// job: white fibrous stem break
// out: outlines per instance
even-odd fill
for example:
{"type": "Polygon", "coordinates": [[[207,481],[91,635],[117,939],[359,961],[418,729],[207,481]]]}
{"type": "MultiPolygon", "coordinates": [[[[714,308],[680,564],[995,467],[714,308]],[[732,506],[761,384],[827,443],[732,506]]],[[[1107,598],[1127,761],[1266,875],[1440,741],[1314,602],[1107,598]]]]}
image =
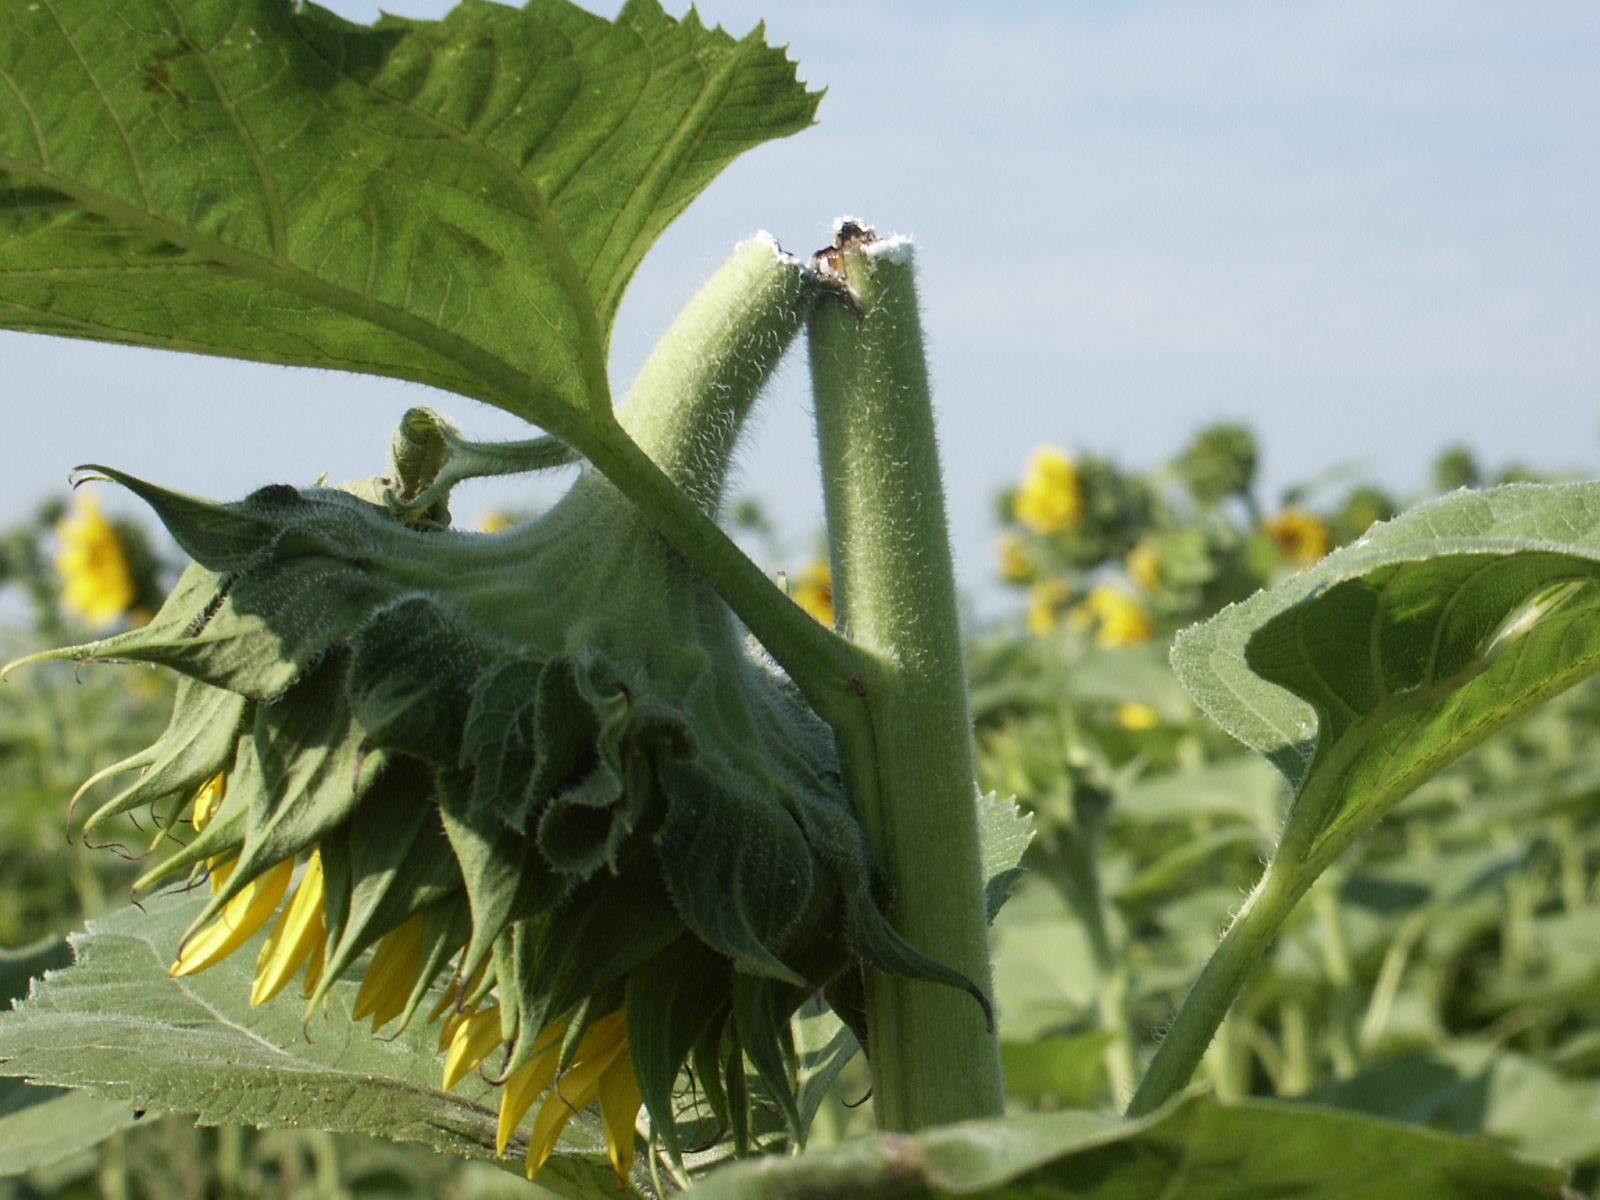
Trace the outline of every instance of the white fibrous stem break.
{"type": "Polygon", "coordinates": [[[743,250],[746,245],[754,244],[763,246],[769,249],[777,260],[783,263],[796,266],[802,265],[798,257],[786,251],[772,232],[763,229],[758,231],[735,247],[735,255],[743,250]]]}
{"type": "Polygon", "coordinates": [[[914,239],[905,235],[894,235],[890,237],[869,242],[863,248],[863,252],[871,259],[880,259],[899,265],[910,264],[914,251],[914,239]]]}

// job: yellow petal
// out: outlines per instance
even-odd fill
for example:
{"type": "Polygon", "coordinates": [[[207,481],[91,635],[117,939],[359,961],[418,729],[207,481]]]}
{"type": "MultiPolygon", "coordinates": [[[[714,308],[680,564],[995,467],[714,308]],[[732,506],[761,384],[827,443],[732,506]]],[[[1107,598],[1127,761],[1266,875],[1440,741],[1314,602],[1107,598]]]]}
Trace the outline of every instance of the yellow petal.
{"type": "Polygon", "coordinates": [[[509,1077],[503,1088],[497,1130],[497,1154],[503,1155],[512,1135],[537,1096],[547,1088],[554,1079],[559,1062],[564,1022],[559,1021],[542,1032],[533,1057],[509,1077]]]}
{"type": "Polygon", "coordinates": [[[381,939],[355,1000],[352,1016],[356,1021],[372,1015],[374,1030],[402,1012],[421,972],[425,919],[421,913],[416,913],[381,939]]]}
{"type": "MultiPolygon", "coordinates": [[[[202,831],[210,822],[220,808],[226,793],[227,771],[220,771],[201,784],[195,795],[191,816],[191,823],[196,832],[202,831]]],[[[231,852],[210,857],[207,861],[211,891],[214,895],[223,887],[231,873],[236,856],[231,852]]]]}
{"type": "Polygon", "coordinates": [[[303,998],[310,999],[316,992],[322,977],[326,962],[327,931],[324,919],[319,928],[314,941],[308,953],[308,959],[301,992],[303,998]]]}
{"type": "Polygon", "coordinates": [[[626,1036],[625,1013],[619,1010],[591,1026],[578,1047],[571,1066],[558,1080],[537,1114],[531,1134],[526,1164],[528,1178],[533,1178],[548,1160],[565,1126],[575,1114],[594,1101],[599,1093],[599,1078],[620,1054],[626,1054],[626,1036]]]}
{"type": "Polygon", "coordinates": [[[198,832],[204,829],[221,804],[226,792],[227,771],[220,771],[204,782],[195,794],[191,820],[194,829],[198,832]]]}
{"type": "Polygon", "coordinates": [[[563,1075],[542,1105],[534,1123],[525,1165],[527,1177],[532,1180],[547,1162],[565,1127],[572,1117],[595,1100],[598,1094],[598,1077],[607,1065],[592,1061],[580,1066],[575,1066],[563,1075]]]}
{"type": "Polygon", "coordinates": [[[386,990],[380,998],[378,1003],[371,1013],[371,1027],[375,1031],[402,1014],[409,999],[410,988],[401,988],[397,986],[386,990]]]}
{"type": "Polygon", "coordinates": [[[257,963],[250,1001],[252,1006],[260,1005],[279,993],[303,966],[314,948],[325,942],[326,930],[324,911],[324,876],[319,852],[313,850],[296,891],[263,944],[257,963]]]}
{"type": "Polygon", "coordinates": [[[605,1131],[610,1159],[619,1180],[625,1182],[634,1162],[637,1120],[642,1103],[642,1096],[629,1055],[624,1047],[599,1077],[598,1085],[602,1122],[605,1131]]]}
{"type": "Polygon", "coordinates": [[[791,593],[792,599],[815,619],[825,625],[834,626],[836,618],[830,562],[824,558],[814,559],[800,574],[791,593]]]}
{"type": "Polygon", "coordinates": [[[502,1040],[499,1011],[495,1006],[466,1016],[454,1025],[442,1081],[442,1090],[449,1090],[479,1064],[502,1040]]]}
{"type": "Polygon", "coordinates": [[[287,858],[253,880],[225,905],[217,919],[189,939],[181,948],[179,957],[168,972],[174,977],[187,976],[208,968],[238,949],[270,919],[289,886],[295,863],[287,858]]]}
{"type": "Polygon", "coordinates": [[[214,855],[206,861],[211,892],[214,895],[222,890],[237,863],[237,856],[233,853],[214,855]]]}
{"type": "MultiPolygon", "coordinates": [[[[439,1020],[453,1005],[464,1001],[478,990],[488,968],[489,960],[485,958],[468,981],[453,980],[427,1018],[430,1023],[439,1020]]],[[[443,1049],[448,1042],[448,1038],[441,1034],[440,1048],[443,1049]]],[[[475,1008],[466,1011],[475,1011],[475,1008]]]]}
{"type": "Polygon", "coordinates": [[[627,1029],[625,1009],[618,1009],[593,1023],[585,1032],[572,1057],[573,1066],[584,1059],[598,1055],[606,1055],[625,1042],[627,1029]]]}
{"type": "MultiPolygon", "coordinates": [[[[437,1041],[437,1048],[441,1053],[448,1051],[462,1025],[472,1017],[478,1010],[474,1008],[452,1010],[441,1024],[437,1041]]],[[[430,1020],[436,1019],[437,1014],[449,1006],[441,1005],[436,1008],[434,1016],[430,1016],[430,1020]]]]}

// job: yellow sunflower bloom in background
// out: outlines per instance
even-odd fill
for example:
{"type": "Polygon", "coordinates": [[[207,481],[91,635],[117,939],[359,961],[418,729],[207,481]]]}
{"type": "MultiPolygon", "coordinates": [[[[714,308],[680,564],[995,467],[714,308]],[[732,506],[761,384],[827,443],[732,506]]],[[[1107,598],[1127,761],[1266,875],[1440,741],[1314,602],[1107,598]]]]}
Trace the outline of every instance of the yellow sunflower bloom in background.
{"type": "Polygon", "coordinates": [[[790,594],[792,599],[803,609],[822,624],[832,627],[836,619],[833,595],[831,568],[827,558],[816,558],[795,579],[790,594]]]}
{"type": "Polygon", "coordinates": [[[1129,575],[1138,586],[1147,592],[1155,592],[1160,588],[1162,580],[1162,554],[1152,538],[1145,537],[1127,554],[1126,565],[1129,575]]]}
{"type": "Polygon", "coordinates": [[[1332,537],[1327,525],[1315,515],[1302,507],[1291,507],[1263,521],[1262,529],[1272,537],[1286,561],[1302,566],[1314,564],[1332,549],[1332,537]]]}
{"type": "Polygon", "coordinates": [[[1063,612],[1074,596],[1073,589],[1063,581],[1055,580],[1037,584],[1029,589],[1029,607],[1027,613],[1027,627],[1032,634],[1041,635],[1056,627],[1063,612]]]}
{"type": "Polygon", "coordinates": [[[1158,727],[1161,722],[1160,714],[1153,706],[1139,702],[1124,702],[1118,706],[1115,712],[1116,722],[1120,728],[1132,732],[1144,732],[1158,727]]]}
{"type": "Polygon", "coordinates": [[[120,537],[92,495],[80,493],[72,515],[62,520],[56,528],[62,544],[55,561],[63,581],[62,604],[94,628],[114,624],[130,609],[136,597],[137,587],[120,537]]]}
{"type": "Polygon", "coordinates": [[[1044,446],[1036,450],[1030,459],[1014,502],[1015,518],[1037,533],[1047,534],[1063,532],[1073,528],[1082,520],[1084,501],[1081,480],[1074,460],[1058,447],[1044,446]]]}
{"type": "Polygon", "coordinates": [[[511,515],[499,510],[492,510],[479,517],[478,528],[480,532],[492,534],[502,532],[511,527],[515,522],[511,515]]]}
{"type": "Polygon", "coordinates": [[[1093,588],[1073,614],[1075,627],[1095,629],[1095,642],[1102,647],[1113,648],[1141,644],[1149,641],[1155,635],[1155,623],[1149,614],[1136,600],[1120,589],[1109,585],[1101,585],[1093,588]]]}
{"type": "Polygon", "coordinates": [[[1025,583],[1032,576],[1034,568],[1027,556],[1022,541],[1016,534],[1007,532],[1001,535],[998,544],[999,569],[1002,580],[1009,583],[1025,583]]]}

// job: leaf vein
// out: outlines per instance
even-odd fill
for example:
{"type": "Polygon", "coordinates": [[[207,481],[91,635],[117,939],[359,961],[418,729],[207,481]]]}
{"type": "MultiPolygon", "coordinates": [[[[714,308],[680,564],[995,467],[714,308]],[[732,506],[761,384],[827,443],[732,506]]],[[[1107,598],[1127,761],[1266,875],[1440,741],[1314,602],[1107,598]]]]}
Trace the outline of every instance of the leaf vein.
{"type": "MultiPolygon", "coordinates": [[[[150,193],[129,133],[111,100],[73,36],[63,21],[56,6],[56,0],[40,0],[59,30],[65,43],[73,53],[121,140],[142,199],[146,206],[150,206],[150,193]]],[[[49,162],[47,150],[41,154],[41,164],[49,162]]]]}

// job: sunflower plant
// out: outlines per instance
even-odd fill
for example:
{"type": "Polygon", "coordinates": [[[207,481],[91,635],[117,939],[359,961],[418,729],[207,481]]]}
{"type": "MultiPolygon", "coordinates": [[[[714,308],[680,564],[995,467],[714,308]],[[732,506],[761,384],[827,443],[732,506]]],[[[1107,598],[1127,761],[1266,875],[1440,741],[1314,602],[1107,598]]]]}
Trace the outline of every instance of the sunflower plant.
{"type": "MultiPolygon", "coordinates": [[[[156,825],[139,891],[186,883],[204,896],[171,954],[169,975],[187,981],[250,949],[252,1006],[299,986],[311,1018],[361,963],[349,1015],[381,1031],[435,1025],[442,1089],[487,1079],[498,1098],[494,1148],[540,1173],[572,1116],[595,1103],[618,1180],[634,1172],[641,1111],[674,1170],[683,1164],[681,1079],[735,1150],[803,1138],[790,1020],[809,997],[825,997],[860,1041],[905,1041],[907,1054],[878,1054],[877,1105],[899,1126],[999,1111],[999,1085],[985,946],[985,877],[980,848],[976,796],[954,618],[907,624],[903,588],[930,589],[953,607],[948,554],[885,575],[876,555],[837,563],[848,636],[828,629],[736,549],[715,520],[741,424],[788,345],[807,322],[839,459],[883,432],[854,407],[921,404],[924,455],[890,493],[871,466],[829,482],[838,523],[874,528],[919,505],[928,515],[913,548],[945,537],[925,382],[918,379],[910,247],[849,223],[825,256],[801,262],[763,236],[744,244],[675,323],[619,410],[604,366],[611,322],[628,278],[656,233],[739,150],[807,125],[817,103],[781,53],[636,3],[612,23],[564,3],[462,6],[443,21],[352,25],[321,9],[262,1],[242,12],[220,3],[28,11],[4,50],[17,97],[0,134],[7,323],[19,328],[400,376],[499,406],[543,428],[524,443],[476,444],[431,409],[405,415],[385,475],[340,486],[269,485],[240,500],[211,503],[96,465],[80,480],[121,484],[149,504],[193,563],[145,624],[35,657],[150,664],[180,677],[168,730],[151,746],[91,776],[79,798],[121,779],[82,823],[91,836],[124,813],[149,812],[156,825]],[[543,516],[488,536],[451,527],[450,491],[462,479],[581,461],[586,467],[566,498],[543,516]],[[914,797],[938,833],[888,859],[894,809],[914,797]],[[109,93],[94,111],[72,106],[64,70],[109,93]],[[890,768],[907,739],[940,745],[919,771],[890,768]],[[894,357],[892,392],[865,376],[867,358],[894,357]],[[878,709],[880,746],[849,738],[878,709]]],[[[63,529],[74,604],[103,624],[132,606],[134,586],[103,518],[89,507],[63,529]]]]}
{"type": "MultiPolygon", "coordinates": [[[[838,1195],[838,1189],[1024,1189],[1104,1176],[1103,1146],[1204,1145],[1219,1120],[1272,1143],[1278,1114],[1175,1100],[1247,966],[1322,865],[1439,761],[1590,668],[1592,543],[1570,535],[1487,581],[1458,566],[1584,499],[1519,494],[1488,510],[1431,575],[1386,541],[1307,573],[1324,591],[1260,597],[1248,640],[1230,619],[1204,669],[1250,669],[1330,716],[1284,840],[1300,857],[1273,870],[1134,1094],[1135,1117],[1037,1123],[1005,1117],[987,925],[1013,884],[1030,829],[1010,802],[980,795],[911,243],[843,218],[823,251],[797,259],[764,235],[745,242],[681,313],[619,405],[606,369],[609,333],[628,279],[658,233],[738,152],[811,123],[818,99],[758,30],[741,40],[637,0],[610,21],[558,0],[515,8],[468,0],[442,20],[353,24],[313,4],[273,0],[57,0],[12,12],[0,41],[0,322],[13,329],[392,376],[509,411],[536,427],[520,442],[478,443],[432,407],[404,414],[383,475],[335,485],[267,483],[239,499],[202,500],[100,463],[79,468],[80,483],[122,486],[150,507],[192,562],[147,623],[26,658],[163,669],[179,679],[166,732],[82,784],[86,832],[137,811],[151,818],[140,892],[180,891],[90,929],[74,967],[44,979],[0,1030],[6,1072],[214,1121],[305,1124],[423,1140],[447,1150],[503,1158],[573,1196],[670,1193],[728,1154],[765,1158],[710,1174],[707,1194],[838,1195]],[[829,568],[794,596],[740,551],[720,524],[728,465],[767,379],[806,329],[827,520],[829,568]],[[1349,595],[1340,621],[1382,620],[1364,589],[1376,578],[1431,595],[1444,585],[1475,588],[1470,628],[1437,606],[1405,611],[1443,629],[1444,657],[1403,664],[1410,692],[1340,695],[1316,646],[1285,636],[1304,608],[1349,595]],[[549,512],[491,534],[454,527],[451,491],[461,480],[576,463],[578,480],[549,512]],[[880,1139],[796,1158],[833,1067],[811,1053],[820,1021],[839,1060],[864,1049],[880,1139]],[[1471,726],[1414,746],[1405,730],[1460,700],[1471,726]],[[1531,645],[1543,656],[1536,687],[1512,671],[1531,645]]],[[[1081,564],[1132,551],[1153,497],[1133,480],[1054,454],[1016,513],[1081,564]]],[[[1551,1173],[1460,1146],[1436,1155],[1439,1179],[1478,1169],[1529,1195],[1549,1194],[1551,1173]]],[[[1107,590],[1081,611],[1103,641],[1143,640],[1152,629],[1130,598],[1107,590]]],[[[1299,711],[1257,700],[1241,736],[1282,757],[1275,714],[1299,711]]],[[[1291,1120],[1303,1147],[1348,1131],[1291,1120]]],[[[1384,1128],[1377,1144],[1401,1156],[1415,1134],[1384,1128]]]]}

